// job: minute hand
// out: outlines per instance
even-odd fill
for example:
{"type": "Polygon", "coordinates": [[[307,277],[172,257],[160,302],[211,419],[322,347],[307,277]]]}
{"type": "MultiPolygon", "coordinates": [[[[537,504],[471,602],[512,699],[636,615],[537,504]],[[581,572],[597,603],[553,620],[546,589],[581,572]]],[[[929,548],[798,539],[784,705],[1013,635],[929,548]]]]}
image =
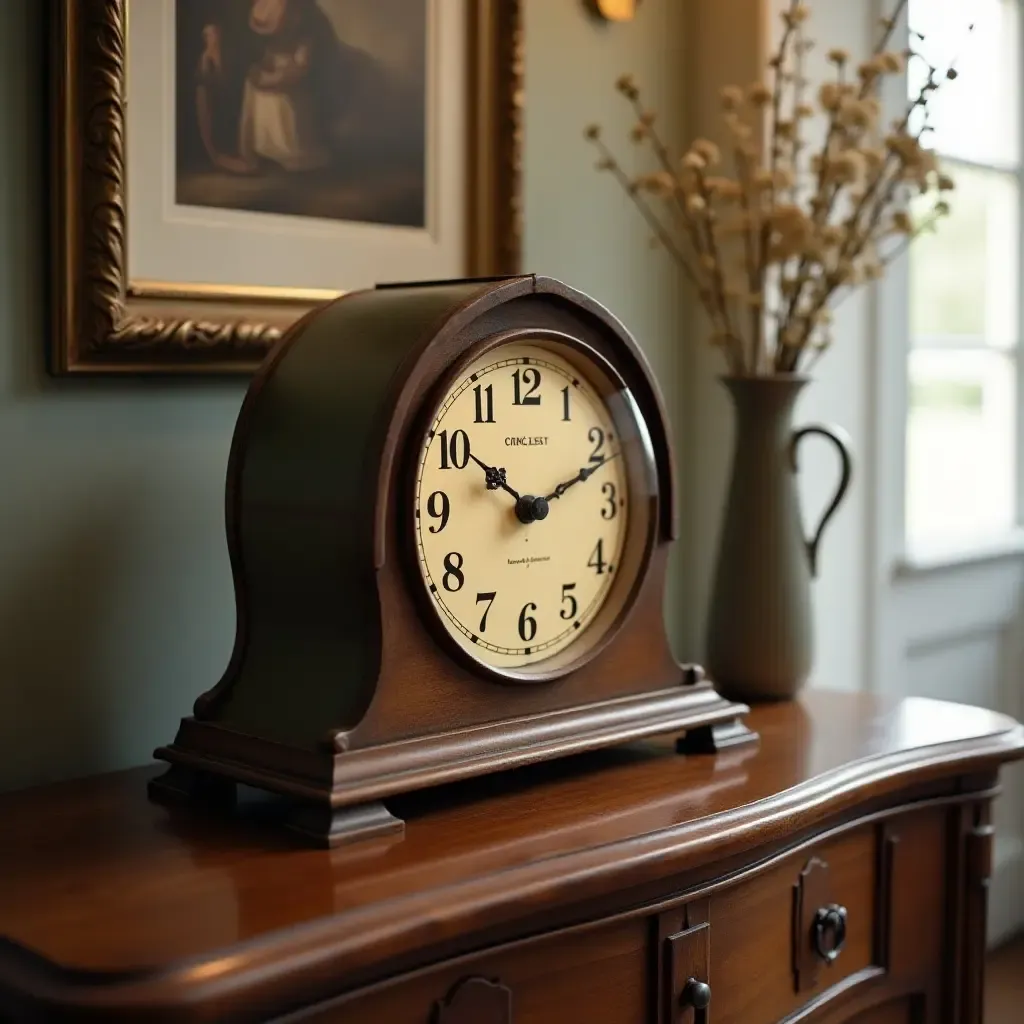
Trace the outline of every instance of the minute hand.
{"type": "Polygon", "coordinates": [[[550,501],[556,498],[560,498],[568,489],[577,483],[587,480],[595,472],[608,462],[617,457],[622,452],[618,451],[611,455],[604,457],[598,463],[586,466],[581,468],[575,477],[556,486],[553,492],[545,497],[545,500],[550,501]]]}

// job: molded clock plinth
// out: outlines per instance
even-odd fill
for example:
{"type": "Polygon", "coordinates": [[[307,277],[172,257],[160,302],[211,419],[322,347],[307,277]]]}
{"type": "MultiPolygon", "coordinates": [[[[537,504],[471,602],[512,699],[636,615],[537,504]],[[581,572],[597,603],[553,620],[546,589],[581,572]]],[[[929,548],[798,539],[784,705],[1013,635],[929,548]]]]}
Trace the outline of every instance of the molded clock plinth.
{"type": "Polygon", "coordinates": [[[680,687],[526,718],[408,739],[363,749],[302,752],[191,718],[184,719],[174,744],[157,749],[156,756],[173,766],[149,785],[151,798],[164,802],[190,801],[213,807],[228,807],[233,800],[236,782],[288,797],[279,814],[284,824],[319,845],[334,846],[356,839],[399,833],[404,824],[381,803],[389,797],[482,774],[660,735],[683,734],[676,744],[680,754],[702,754],[758,739],[741,721],[750,708],[721,698],[707,680],[688,684],[685,672],[680,687]]]}

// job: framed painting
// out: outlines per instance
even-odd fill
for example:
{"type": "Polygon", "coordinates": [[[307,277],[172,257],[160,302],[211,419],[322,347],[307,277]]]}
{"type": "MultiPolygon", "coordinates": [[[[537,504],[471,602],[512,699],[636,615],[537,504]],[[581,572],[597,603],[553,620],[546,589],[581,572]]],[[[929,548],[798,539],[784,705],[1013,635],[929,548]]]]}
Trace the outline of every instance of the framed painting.
{"type": "Polygon", "coordinates": [[[315,305],[345,291],[386,282],[503,275],[519,272],[522,72],[520,0],[53,0],[51,51],[53,220],[50,367],[53,374],[251,372],[287,327],[315,305]]]}

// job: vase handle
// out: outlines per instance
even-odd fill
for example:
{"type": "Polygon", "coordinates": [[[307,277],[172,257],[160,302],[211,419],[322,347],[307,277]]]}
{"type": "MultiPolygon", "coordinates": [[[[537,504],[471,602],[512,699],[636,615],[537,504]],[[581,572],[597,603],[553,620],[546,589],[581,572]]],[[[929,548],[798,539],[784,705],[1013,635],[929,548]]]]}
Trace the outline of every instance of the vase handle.
{"type": "Polygon", "coordinates": [[[851,442],[849,437],[841,428],[833,426],[816,425],[804,426],[794,432],[790,444],[790,461],[793,472],[797,472],[797,449],[800,441],[808,435],[817,434],[831,441],[835,446],[839,454],[841,465],[841,476],[834,496],[824,512],[810,540],[805,541],[812,577],[817,577],[817,558],[818,548],[824,529],[836,511],[847,491],[851,480],[852,470],[851,442]]]}

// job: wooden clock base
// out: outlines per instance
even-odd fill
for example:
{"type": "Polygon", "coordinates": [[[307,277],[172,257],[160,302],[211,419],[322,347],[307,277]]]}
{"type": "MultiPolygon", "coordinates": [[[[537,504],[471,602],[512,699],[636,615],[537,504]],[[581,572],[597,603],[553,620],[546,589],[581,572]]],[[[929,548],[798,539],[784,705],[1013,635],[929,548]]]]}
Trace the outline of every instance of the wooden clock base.
{"type": "Polygon", "coordinates": [[[335,847],[353,841],[401,833],[405,824],[382,803],[387,798],[446,783],[659,735],[679,735],[675,748],[680,755],[705,755],[758,739],[741,721],[750,708],[722,698],[696,668],[683,670],[684,685],[605,702],[365,748],[305,754],[241,734],[214,723],[184,718],[174,743],[158,749],[155,756],[172,764],[168,771],[148,784],[151,798],[162,803],[192,803],[226,811],[236,803],[237,783],[282,796],[270,813],[278,822],[317,846],[335,847]]]}

